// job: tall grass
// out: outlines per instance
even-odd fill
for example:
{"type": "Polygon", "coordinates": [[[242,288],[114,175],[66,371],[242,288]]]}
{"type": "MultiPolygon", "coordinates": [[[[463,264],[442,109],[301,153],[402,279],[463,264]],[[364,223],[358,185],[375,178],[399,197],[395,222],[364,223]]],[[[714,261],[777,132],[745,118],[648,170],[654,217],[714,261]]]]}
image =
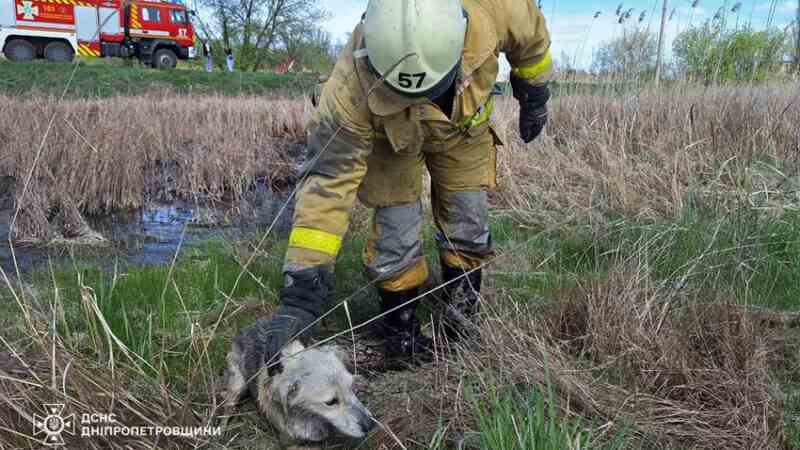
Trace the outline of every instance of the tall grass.
{"type": "MultiPolygon", "coordinates": [[[[223,302],[225,296],[240,299],[265,299],[265,306],[269,307],[277,296],[273,288],[280,282],[280,265],[259,263],[250,268],[251,275],[236,283],[242,265],[219,243],[210,243],[187,251],[174,266],[152,266],[109,272],[97,267],[81,267],[79,262],[73,267],[63,267],[46,274],[52,284],[58,287],[61,298],[70,299],[81,298],[81,290],[91,289],[98,309],[111,332],[129,348],[147,361],[159,360],[164,362],[163,368],[174,374],[186,373],[186,356],[190,349],[192,324],[198,321],[206,323],[223,302]]],[[[59,325],[62,333],[68,335],[83,334],[86,338],[82,346],[74,347],[78,351],[88,351],[102,359],[102,346],[96,344],[103,334],[95,318],[73,302],[62,302],[63,320],[59,325]]],[[[224,355],[224,345],[216,346],[215,367],[219,368],[224,355]]],[[[248,314],[247,319],[252,320],[254,315],[248,314]]],[[[40,283],[47,285],[47,279],[40,283]]]]}
{"type": "MultiPolygon", "coordinates": [[[[496,122],[508,145],[500,152],[500,188],[492,197],[499,211],[493,226],[500,256],[488,266],[481,339],[443,347],[432,364],[409,371],[370,375],[364,399],[389,432],[377,432],[364,445],[370,448],[533,446],[580,448],[622,444],[625,448],[786,449],[796,432],[787,419],[800,413],[780,390],[795,381],[800,359],[792,329],[796,314],[774,326],[772,314],[794,308],[798,259],[796,160],[798,106],[791,87],[718,88],[703,90],[688,86],[682,91],[651,91],[613,96],[562,97],[553,102],[550,128],[538,142],[525,146],[515,137],[516,118],[513,103],[500,104],[496,122]],[[624,444],[613,440],[624,429],[624,444]],[[469,440],[484,431],[484,442],[469,440]]],[[[33,289],[18,280],[4,280],[3,320],[16,316],[1,336],[0,377],[0,431],[27,429],[26,417],[20,413],[60,400],[77,412],[117,411],[125,423],[211,424],[220,416],[220,362],[228,340],[252,314],[268,314],[279,286],[280,247],[252,249],[265,264],[253,266],[236,292],[230,282],[242,257],[235,250],[212,248],[176,259],[174,266],[110,274],[91,269],[53,271],[33,289]]],[[[205,99],[194,106],[170,97],[119,100],[119,104],[79,100],[58,105],[42,100],[2,104],[0,114],[23,112],[43,126],[36,112],[124,118],[122,105],[133,108],[137,123],[156,124],[146,140],[135,134],[146,128],[101,121],[86,144],[63,120],[56,122],[30,187],[48,220],[61,191],[81,213],[138,205],[149,197],[148,182],[178,172],[166,185],[179,187],[169,195],[244,196],[264,166],[256,157],[262,144],[268,153],[273,139],[299,139],[304,108],[300,101],[279,102],[281,112],[257,99],[205,99]],[[174,104],[196,109],[202,117],[233,125],[224,130],[188,129],[171,133],[166,119],[181,112],[174,104]],[[145,176],[155,164],[157,177],[145,176]]],[[[373,294],[354,295],[365,284],[359,277],[357,242],[364,241],[363,227],[355,226],[336,272],[335,302],[346,299],[357,324],[375,312],[373,294]]],[[[172,438],[157,442],[160,448],[272,446],[274,435],[246,408],[223,442],[172,438]]],[[[0,167],[18,182],[32,165],[31,145],[14,135],[12,151],[0,153],[0,167]]],[[[0,433],[0,445],[13,448],[35,445],[26,434],[0,433]]],[[[101,441],[106,448],[154,446],[149,440],[133,438],[101,441]]],[[[29,208],[30,199],[17,194],[20,207],[29,208]]],[[[425,255],[436,259],[429,241],[425,255]]],[[[435,311],[435,295],[426,300],[435,311]]]]}
{"type": "Polygon", "coordinates": [[[502,395],[496,392],[490,394],[488,404],[477,406],[477,430],[480,434],[480,448],[486,450],[497,449],[520,450],[583,450],[591,448],[610,450],[623,449],[624,431],[602,444],[594,441],[593,430],[584,426],[580,419],[566,420],[558,418],[556,408],[556,396],[552,386],[548,382],[547,386],[534,388],[528,398],[512,391],[502,395]]]}
{"type": "Polygon", "coordinates": [[[550,119],[545,134],[532,144],[522,145],[517,136],[516,106],[512,99],[497,106],[497,128],[508,144],[500,150],[499,196],[528,223],[543,225],[569,220],[585,222],[603,221],[615,216],[678,217],[689,207],[702,211],[729,211],[742,206],[775,215],[799,207],[800,165],[800,84],[704,88],[689,84],[679,84],[659,90],[650,88],[618,95],[570,95],[558,97],[551,105],[550,119]]]}
{"type": "Polygon", "coordinates": [[[140,207],[147,202],[175,199],[240,201],[255,185],[279,186],[291,181],[298,156],[302,154],[300,142],[307,113],[303,102],[284,99],[205,97],[201,99],[158,94],[112,100],[77,100],[59,103],[52,99],[23,100],[8,98],[0,100],[0,177],[9,176],[15,181],[14,197],[21,213],[11,233],[18,240],[48,241],[70,232],[82,215],[140,207]],[[29,175],[32,182],[23,193],[29,175]]]}
{"type": "MultiPolygon", "coordinates": [[[[499,152],[499,189],[494,203],[511,208],[527,223],[545,225],[570,221],[605,221],[616,216],[677,217],[687,209],[729,211],[743,205],[773,214],[800,207],[800,175],[797,171],[800,152],[800,110],[798,85],[704,88],[681,83],[659,91],[649,88],[605,95],[564,95],[552,101],[548,131],[533,144],[523,145],[516,135],[516,104],[509,96],[497,106],[496,128],[507,143],[499,152]]],[[[25,208],[13,235],[21,239],[46,241],[59,231],[53,219],[66,223],[61,232],[80,221],[80,214],[139,207],[148,200],[180,197],[240,199],[257,180],[279,185],[289,180],[302,149],[303,127],[310,108],[305,101],[255,98],[183,97],[162,93],[111,101],[75,100],[57,104],[53,99],[4,99],[0,104],[0,177],[9,176],[16,181],[18,198],[41,146],[41,158],[25,197],[16,199],[25,208]],[[31,136],[42,136],[54,114],[57,119],[44,140],[31,140],[31,136]]]]}

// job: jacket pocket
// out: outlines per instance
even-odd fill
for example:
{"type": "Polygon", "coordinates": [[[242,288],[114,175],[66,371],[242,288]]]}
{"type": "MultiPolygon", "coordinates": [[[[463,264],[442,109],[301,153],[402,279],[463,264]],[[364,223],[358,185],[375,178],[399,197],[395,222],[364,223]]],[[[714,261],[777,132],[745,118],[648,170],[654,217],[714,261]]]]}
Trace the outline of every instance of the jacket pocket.
{"type": "Polygon", "coordinates": [[[415,115],[411,107],[399,113],[382,119],[384,134],[395,152],[399,154],[410,155],[418,154],[421,150],[424,139],[424,135],[421,122],[415,115]]]}

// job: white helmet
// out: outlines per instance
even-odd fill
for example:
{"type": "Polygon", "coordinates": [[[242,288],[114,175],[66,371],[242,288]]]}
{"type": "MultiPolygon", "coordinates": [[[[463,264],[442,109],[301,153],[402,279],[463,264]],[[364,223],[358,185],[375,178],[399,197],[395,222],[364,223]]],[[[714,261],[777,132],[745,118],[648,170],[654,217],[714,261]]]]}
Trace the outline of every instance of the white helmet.
{"type": "Polygon", "coordinates": [[[386,75],[386,82],[396,90],[406,95],[436,97],[450,86],[458,71],[467,28],[467,18],[459,0],[370,0],[363,20],[367,55],[372,68],[380,75],[386,75]]]}

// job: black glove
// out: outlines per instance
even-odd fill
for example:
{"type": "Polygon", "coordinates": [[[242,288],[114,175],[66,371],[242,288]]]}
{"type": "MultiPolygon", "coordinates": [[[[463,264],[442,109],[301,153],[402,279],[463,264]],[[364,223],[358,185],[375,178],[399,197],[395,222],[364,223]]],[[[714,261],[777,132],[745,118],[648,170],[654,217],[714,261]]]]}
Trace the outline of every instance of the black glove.
{"type": "Polygon", "coordinates": [[[323,267],[313,267],[308,269],[284,274],[284,286],[281,291],[281,304],[274,312],[265,330],[264,353],[264,361],[270,365],[269,372],[271,376],[280,368],[275,357],[292,337],[306,338],[313,332],[314,326],[309,326],[322,316],[328,303],[327,299],[331,281],[328,269],[323,267]]]}
{"type": "Polygon", "coordinates": [[[546,83],[533,85],[525,80],[512,76],[511,81],[514,96],[520,103],[519,124],[520,136],[526,144],[538,137],[547,122],[547,109],[546,104],[550,97],[549,89],[546,83]]]}

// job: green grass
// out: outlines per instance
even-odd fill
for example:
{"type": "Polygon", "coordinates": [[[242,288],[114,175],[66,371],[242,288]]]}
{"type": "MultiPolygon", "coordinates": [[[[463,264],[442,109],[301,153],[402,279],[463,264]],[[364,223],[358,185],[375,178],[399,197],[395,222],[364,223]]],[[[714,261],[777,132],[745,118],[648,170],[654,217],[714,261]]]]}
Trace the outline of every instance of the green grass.
{"type": "MultiPolygon", "coordinates": [[[[620,220],[601,231],[587,227],[540,231],[520,226],[506,216],[497,216],[491,224],[499,258],[490,268],[490,284],[523,302],[550,297],[557,290],[593,277],[602,278],[612,266],[626,260],[649,265],[655,282],[685,279],[694,287],[717,291],[742,301],[787,310],[799,310],[800,280],[800,213],[769,219],[745,213],[706,218],[688,211],[680,220],[620,220]]],[[[254,243],[211,242],[184,249],[174,266],[132,266],[116,272],[76,263],[41,270],[32,277],[45,302],[55,302],[56,294],[64,313],[58,329],[69,346],[103,362],[108,357],[100,322],[81,304],[80,287],[87,286],[94,292],[99,310],[115,335],[129,348],[158,368],[158,372],[178,387],[190,382],[185,377],[200,360],[215,374],[222,370],[230,338],[277,303],[285,241],[271,238],[250,270],[233,289],[241,269],[235,254],[254,243]],[[252,305],[226,320],[214,334],[210,331],[224,304],[231,300],[240,305],[252,305]],[[197,342],[207,342],[207,355],[199,354],[197,342]]],[[[482,410],[478,420],[482,448],[568,448],[566,442],[596,445],[592,424],[562,420],[553,409],[553,392],[500,390],[482,410]]],[[[354,325],[368,319],[378,312],[375,290],[368,287],[361,268],[361,250],[367,235],[357,232],[347,237],[337,262],[331,306],[347,299],[354,325]]],[[[322,324],[326,334],[345,330],[349,322],[342,307],[322,324]]],[[[425,255],[434,269],[438,258],[430,226],[425,231],[425,255]]],[[[785,432],[800,450],[800,426],[789,420],[785,432]]],[[[790,417],[800,415],[800,396],[794,394],[786,408],[790,417]]],[[[430,440],[429,448],[442,448],[444,431],[430,440]]],[[[792,375],[782,384],[791,393],[798,380],[792,375]]],[[[14,321],[0,320],[7,329],[15,326],[14,321]]],[[[617,448],[620,438],[601,448],[617,448]]]]}
{"type": "Polygon", "coordinates": [[[787,406],[787,410],[790,416],[788,419],[787,430],[786,430],[790,449],[795,450],[800,450],[800,385],[796,385],[792,387],[794,392],[790,396],[787,406]]]}
{"type": "Polygon", "coordinates": [[[600,233],[587,227],[546,232],[525,232],[507,219],[494,224],[494,232],[500,253],[510,253],[511,264],[500,262],[502,268],[522,267],[526,270],[500,270],[496,279],[501,286],[511,289],[519,298],[545,296],[557,288],[571,285],[578,280],[603,275],[608,268],[620,262],[631,261],[648,264],[656,280],[671,283],[686,282],[699,289],[710,291],[744,303],[788,310],[800,310],[800,243],[800,213],[790,212],[779,218],[767,219],[748,212],[719,217],[705,217],[688,212],[677,221],[661,219],[619,220],[600,233]]]}
{"type": "MultiPolygon", "coordinates": [[[[782,218],[763,222],[737,216],[712,220],[689,215],[677,222],[661,221],[621,221],[612,225],[601,237],[582,229],[539,232],[516,226],[510,219],[498,218],[492,225],[498,252],[501,256],[491,267],[493,286],[506,290],[519,301],[550,297],[555,291],[592,277],[602,277],[610,267],[628,259],[651,266],[655,280],[673,282],[684,279],[693,286],[736,298],[741,302],[791,310],[799,310],[800,285],[800,221],[798,214],[788,214],[782,218]]],[[[241,270],[229,244],[214,242],[186,249],[173,266],[134,266],[118,273],[76,263],[40,272],[35,278],[35,284],[43,287],[56,286],[66,314],[65,333],[89,333],[91,340],[99,339],[98,324],[86,320],[86,313],[80,304],[80,287],[91,287],[97,298],[98,306],[115,335],[146,360],[167,350],[181,352],[188,345],[192,322],[220,308],[229,299],[256,298],[274,305],[277,301],[285,242],[270,240],[266,245],[270,258],[260,258],[233,289],[241,270]]],[[[336,266],[334,291],[330,300],[332,306],[348,299],[350,319],[340,307],[323,325],[331,330],[343,330],[351,319],[355,325],[374,316],[378,311],[375,290],[368,287],[361,268],[361,251],[367,236],[354,232],[346,240],[336,266]]],[[[433,271],[436,267],[438,256],[433,239],[433,229],[425,231],[425,253],[433,271]]],[[[256,317],[245,313],[228,329],[235,330],[256,317]]],[[[168,363],[178,369],[184,366],[179,357],[168,363]]]]}
{"type": "MultiPolygon", "coordinates": [[[[97,353],[101,360],[105,351],[100,321],[81,304],[81,287],[88,287],[94,292],[99,310],[112,332],[129,348],[147,361],[162,361],[170,371],[180,372],[187,368],[186,354],[191,348],[193,323],[209,322],[217,317],[213,313],[219,310],[227,298],[262,298],[275,303],[276,295],[274,289],[280,281],[280,270],[276,264],[255,263],[250,270],[255,277],[245,276],[236,284],[241,268],[228,249],[218,242],[211,242],[182,252],[174,266],[134,266],[123,272],[109,272],[97,267],[83,266],[79,263],[70,266],[56,267],[48,273],[43,272],[36,275],[42,285],[55,284],[64,312],[60,330],[67,337],[84,336],[82,352],[97,353]]],[[[225,352],[223,334],[211,343],[220,351],[213,351],[216,367],[221,367],[225,352]]],[[[256,318],[251,313],[238,316],[237,324],[245,325],[256,318]]]]}
{"type": "MultiPolygon", "coordinates": [[[[165,71],[150,69],[133,62],[129,63],[120,60],[112,61],[101,60],[88,63],[81,62],[67,92],[67,98],[90,98],[135,95],[141,95],[165,90],[184,95],[264,95],[280,93],[296,93],[309,91],[314,85],[315,76],[306,74],[288,75],[243,72],[227,73],[219,72],[207,73],[197,70],[179,68],[171,71],[165,71]]],[[[13,63],[0,58],[0,95],[19,97],[42,96],[60,96],[73,72],[74,65],[37,61],[26,63],[13,63]]]]}
{"type": "Polygon", "coordinates": [[[725,294],[743,303],[793,310],[800,309],[800,285],[797,281],[800,277],[800,213],[789,213],[778,219],[763,219],[747,212],[716,219],[688,216],[676,223],[659,221],[640,224],[636,226],[621,226],[611,238],[622,255],[627,256],[631,248],[639,248],[650,258],[657,279],[679,281],[685,277],[696,287],[725,294]]]}
{"type": "Polygon", "coordinates": [[[480,434],[480,448],[487,450],[499,449],[510,450],[547,450],[586,449],[590,448],[612,450],[624,448],[625,436],[623,432],[603,443],[595,442],[594,430],[579,420],[568,420],[558,417],[556,409],[556,397],[552,385],[548,384],[546,393],[541,389],[534,389],[528,396],[512,390],[504,393],[491,392],[489,403],[477,405],[478,413],[478,430],[480,434]]]}
{"type": "MultiPolygon", "coordinates": [[[[209,349],[212,370],[221,370],[231,337],[277,304],[282,280],[281,274],[286,242],[271,238],[266,240],[261,250],[270,256],[257,258],[237,284],[241,269],[240,262],[248,256],[234,257],[232,246],[216,240],[184,249],[173,265],[131,265],[114,272],[77,261],[36,271],[32,276],[33,285],[43,287],[47,302],[54,302],[57,296],[63,310],[59,331],[68,342],[77,343],[77,350],[91,354],[101,360],[106,358],[102,323],[81,304],[81,287],[89,288],[94,294],[103,319],[117,338],[143,359],[161,365],[171,374],[184,374],[198,355],[192,353],[193,324],[200,324],[207,332],[221,312],[228,299],[251,306],[224,323],[219,332],[210,337],[209,349]]],[[[322,323],[323,328],[335,331],[344,330],[350,320],[357,325],[378,313],[374,289],[361,289],[367,283],[362,274],[360,251],[366,237],[358,234],[349,236],[337,262],[335,288],[330,299],[331,307],[347,298],[351,320],[340,307],[322,323]]]]}
{"type": "Polygon", "coordinates": [[[499,217],[492,222],[492,234],[499,260],[492,266],[494,285],[509,289],[511,295],[518,299],[547,297],[557,289],[572,285],[581,277],[589,276],[599,271],[600,255],[605,244],[596,241],[591,234],[582,230],[564,229],[550,231],[534,230],[520,226],[508,217],[499,217]]]}

